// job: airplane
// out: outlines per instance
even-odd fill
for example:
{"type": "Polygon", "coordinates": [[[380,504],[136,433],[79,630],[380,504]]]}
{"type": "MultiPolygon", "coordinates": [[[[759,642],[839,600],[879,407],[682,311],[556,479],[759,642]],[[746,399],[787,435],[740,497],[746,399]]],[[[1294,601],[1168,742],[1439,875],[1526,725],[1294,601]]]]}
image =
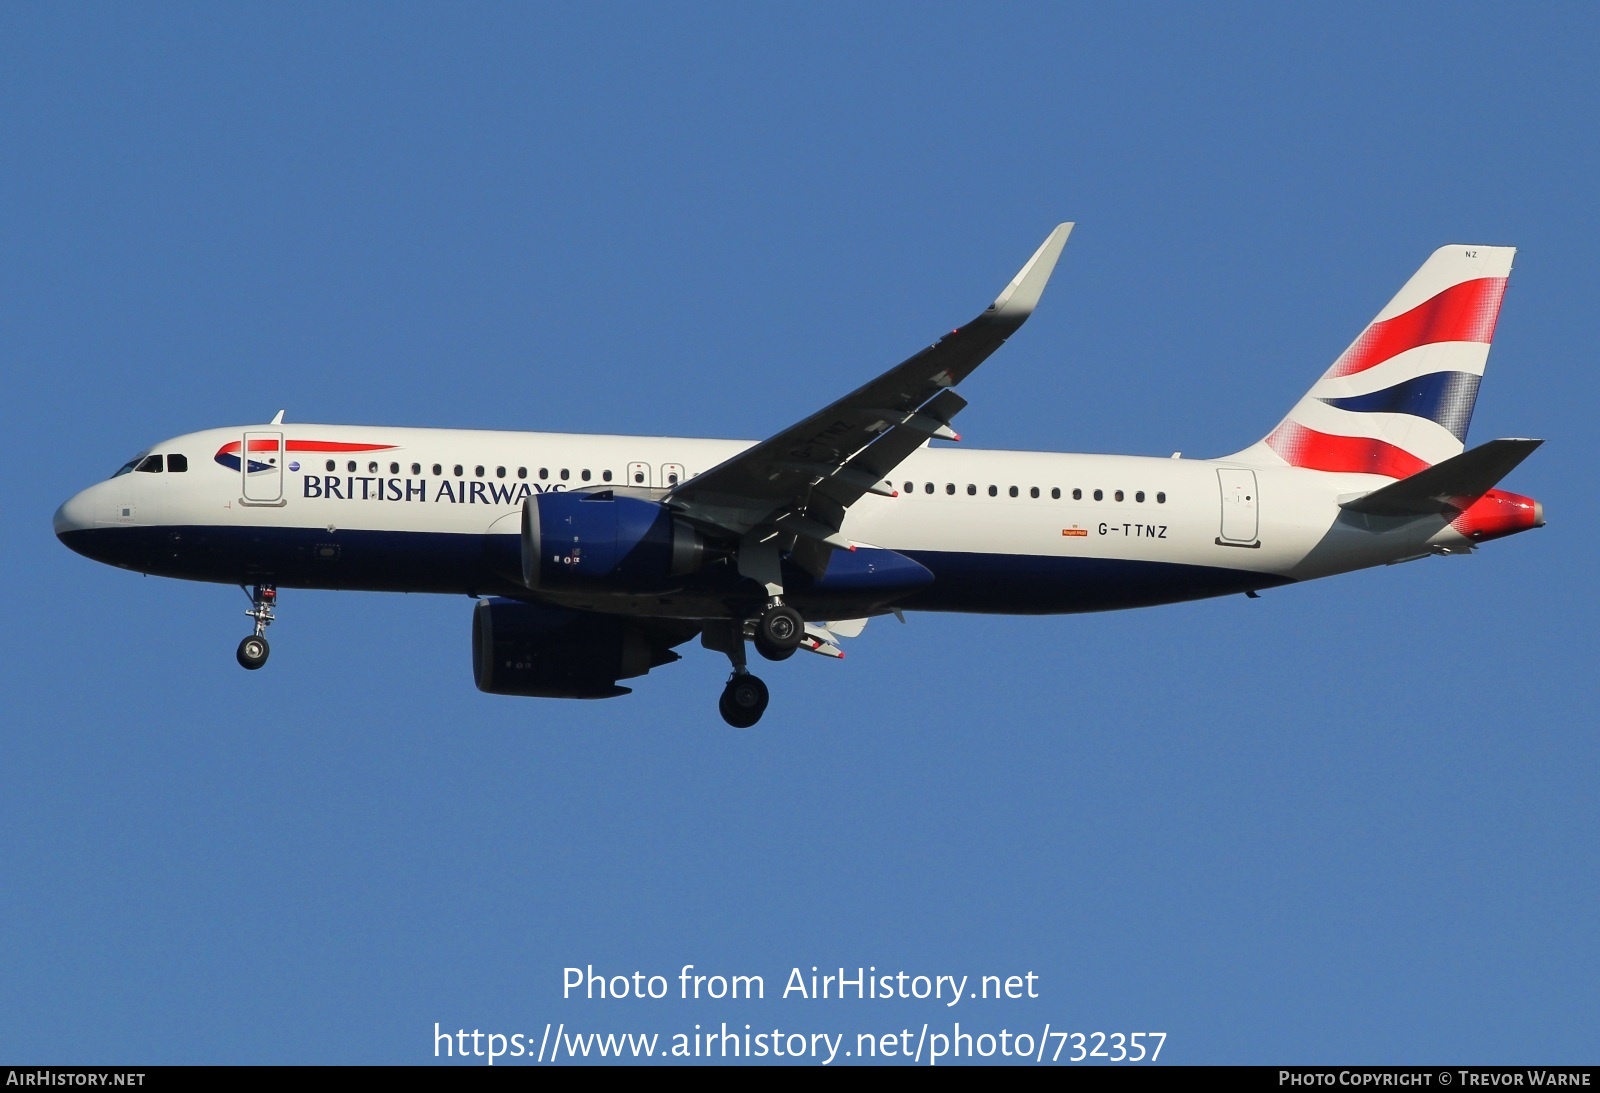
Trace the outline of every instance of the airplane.
{"type": "Polygon", "coordinates": [[[860,388],[764,441],[289,424],[281,411],[267,423],[197,431],[155,444],[59,507],[53,529],[65,546],[92,559],[145,574],[240,585],[254,626],[235,652],[244,669],[263,667],[280,587],[444,593],[473,596],[472,657],[476,686],[487,694],[596,699],[631,693],[619,683],[682,658],[673,650],[694,638],[732,663],[718,711],[735,728],[754,726],[769,705],[769,689],[748,668],[747,645],[774,662],[803,650],[832,657],[874,617],[924,611],[1041,614],[1099,611],[1243,594],[1363,568],[1472,551],[1481,543],[1545,525],[1542,504],[1496,486],[1543,441],[1501,438],[1466,450],[1465,439],[1515,249],[1453,244],[1437,249],[1269,434],[1243,450],[1214,460],[962,449],[932,443],[960,440],[950,423],[967,402],[954,390],[1031,316],[1074,225],[1058,225],[986,311],[860,388]]]}

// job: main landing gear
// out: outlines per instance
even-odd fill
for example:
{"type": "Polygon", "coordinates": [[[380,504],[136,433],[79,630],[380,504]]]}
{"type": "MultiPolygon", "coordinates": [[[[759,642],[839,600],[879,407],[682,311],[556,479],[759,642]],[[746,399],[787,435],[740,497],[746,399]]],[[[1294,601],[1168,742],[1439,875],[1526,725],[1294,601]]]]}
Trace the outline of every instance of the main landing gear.
{"type": "Polygon", "coordinates": [[[719,700],[718,708],[723,719],[731,726],[742,729],[751,727],[759,721],[769,702],[769,691],[764,682],[741,667],[736,670],[726,685],[719,700]]]}
{"type": "Polygon", "coordinates": [[[736,728],[750,728],[758,722],[768,706],[770,695],[764,682],[749,672],[746,657],[746,640],[752,640],[762,655],[774,660],[786,659],[798,648],[805,633],[803,617],[792,608],[780,604],[771,606],[752,623],[741,619],[730,619],[706,625],[702,633],[702,645],[728,655],[733,670],[719,698],[718,709],[724,721],[736,728]]]}
{"type": "Polygon", "coordinates": [[[745,535],[738,554],[739,575],[765,587],[766,606],[755,619],[739,618],[707,624],[701,635],[704,646],[726,653],[734,668],[719,700],[719,712],[727,723],[739,729],[755,726],[767,708],[770,696],[766,685],[747,670],[745,643],[747,635],[763,658],[777,662],[791,657],[807,637],[803,615],[784,602],[779,543],[775,534],[755,532],[745,535]]]}
{"type": "Polygon", "coordinates": [[[784,660],[793,655],[798,648],[805,634],[805,625],[802,616],[794,608],[778,603],[768,607],[755,622],[753,640],[757,650],[764,658],[774,661],[784,660]]]}
{"type": "Polygon", "coordinates": [[[266,662],[270,652],[270,647],[264,636],[266,628],[274,619],[273,609],[277,596],[276,585],[269,583],[260,583],[246,590],[252,602],[252,608],[244,613],[255,620],[254,633],[241,641],[236,652],[236,658],[241,667],[250,670],[260,669],[266,662]]]}

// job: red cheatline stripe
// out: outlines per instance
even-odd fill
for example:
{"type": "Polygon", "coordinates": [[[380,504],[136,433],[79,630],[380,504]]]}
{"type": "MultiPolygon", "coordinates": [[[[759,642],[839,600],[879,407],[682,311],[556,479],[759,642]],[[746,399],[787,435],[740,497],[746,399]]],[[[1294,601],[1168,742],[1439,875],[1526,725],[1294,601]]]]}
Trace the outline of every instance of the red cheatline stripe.
{"type": "Polygon", "coordinates": [[[327,452],[348,452],[389,450],[395,447],[394,445],[380,444],[360,444],[340,442],[301,440],[287,440],[286,447],[288,451],[327,452]]]}
{"type": "Polygon", "coordinates": [[[1340,436],[1320,433],[1293,422],[1285,422],[1267,438],[1267,444],[1293,466],[1323,471],[1370,473],[1399,479],[1408,477],[1432,465],[1391,444],[1373,438],[1340,436]]]}
{"type": "Polygon", "coordinates": [[[1329,376],[1345,376],[1366,370],[1410,349],[1429,344],[1452,341],[1489,343],[1492,339],[1500,305],[1507,282],[1507,278],[1481,278],[1454,285],[1407,312],[1372,324],[1332,367],[1329,376]]]}
{"type": "MultiPolygon", "coordinates": [[[[320,452],[359,452],[388,450],[396,447],[392,445],[303,440],[291,440],[286,441],[285,447],[287,451],[320,452]]],[[[249,451],[255,452],[279,450],[277,440],[267,439],[251,439],[249,451]]],[[[217,454],[236,454],[241,448],[241,441],[233,441],[220,448],[217,454]]]]}

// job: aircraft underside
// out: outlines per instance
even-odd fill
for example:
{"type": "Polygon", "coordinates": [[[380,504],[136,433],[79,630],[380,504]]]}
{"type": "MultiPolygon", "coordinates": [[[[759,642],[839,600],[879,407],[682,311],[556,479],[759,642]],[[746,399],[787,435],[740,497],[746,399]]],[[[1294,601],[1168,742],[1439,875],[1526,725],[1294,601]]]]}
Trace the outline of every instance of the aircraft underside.
{"type": "MultiPolygon", "coordinates": [[[[265,583],[287,588],[432,593],[498,597],[552,603],[588,611],[682,619],[720,618],[740,613],[745,601],[759,602],[765,591],[725,565],[648,591],[551,590],[535,595],[516,577],[520,563],[517,537],[417,532],[194,526],[82,530],[65,537],[68,546],[89,557],[151,575],[238,585],[265,583]]],[[[906,550],[902,553],[933,575],[924,586],[901,591],[809,592],[804,574],[792,571],[787,599],[809,620],[862,617],[902,610],[1040,615],[1089,612],[1164,604],[1255,591],[1292,582],[1290,578],[1254,571],[1178,563],[1124,559],[906,550]]]]}

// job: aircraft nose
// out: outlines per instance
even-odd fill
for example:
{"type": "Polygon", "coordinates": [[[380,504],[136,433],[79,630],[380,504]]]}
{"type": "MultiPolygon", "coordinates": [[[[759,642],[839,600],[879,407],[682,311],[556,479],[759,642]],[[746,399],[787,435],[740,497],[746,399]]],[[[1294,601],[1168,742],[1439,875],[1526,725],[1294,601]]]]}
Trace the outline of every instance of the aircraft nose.
{"type": "Polygon", "coordinates": [[[94,501],[89,497],[90,491],[86,490],[78,493],[62,504],[56,511],[53,518],[53,529],[56,536],[65,544],[71,547],[73,533],[91,530],[95,525],[94,501]]]}

